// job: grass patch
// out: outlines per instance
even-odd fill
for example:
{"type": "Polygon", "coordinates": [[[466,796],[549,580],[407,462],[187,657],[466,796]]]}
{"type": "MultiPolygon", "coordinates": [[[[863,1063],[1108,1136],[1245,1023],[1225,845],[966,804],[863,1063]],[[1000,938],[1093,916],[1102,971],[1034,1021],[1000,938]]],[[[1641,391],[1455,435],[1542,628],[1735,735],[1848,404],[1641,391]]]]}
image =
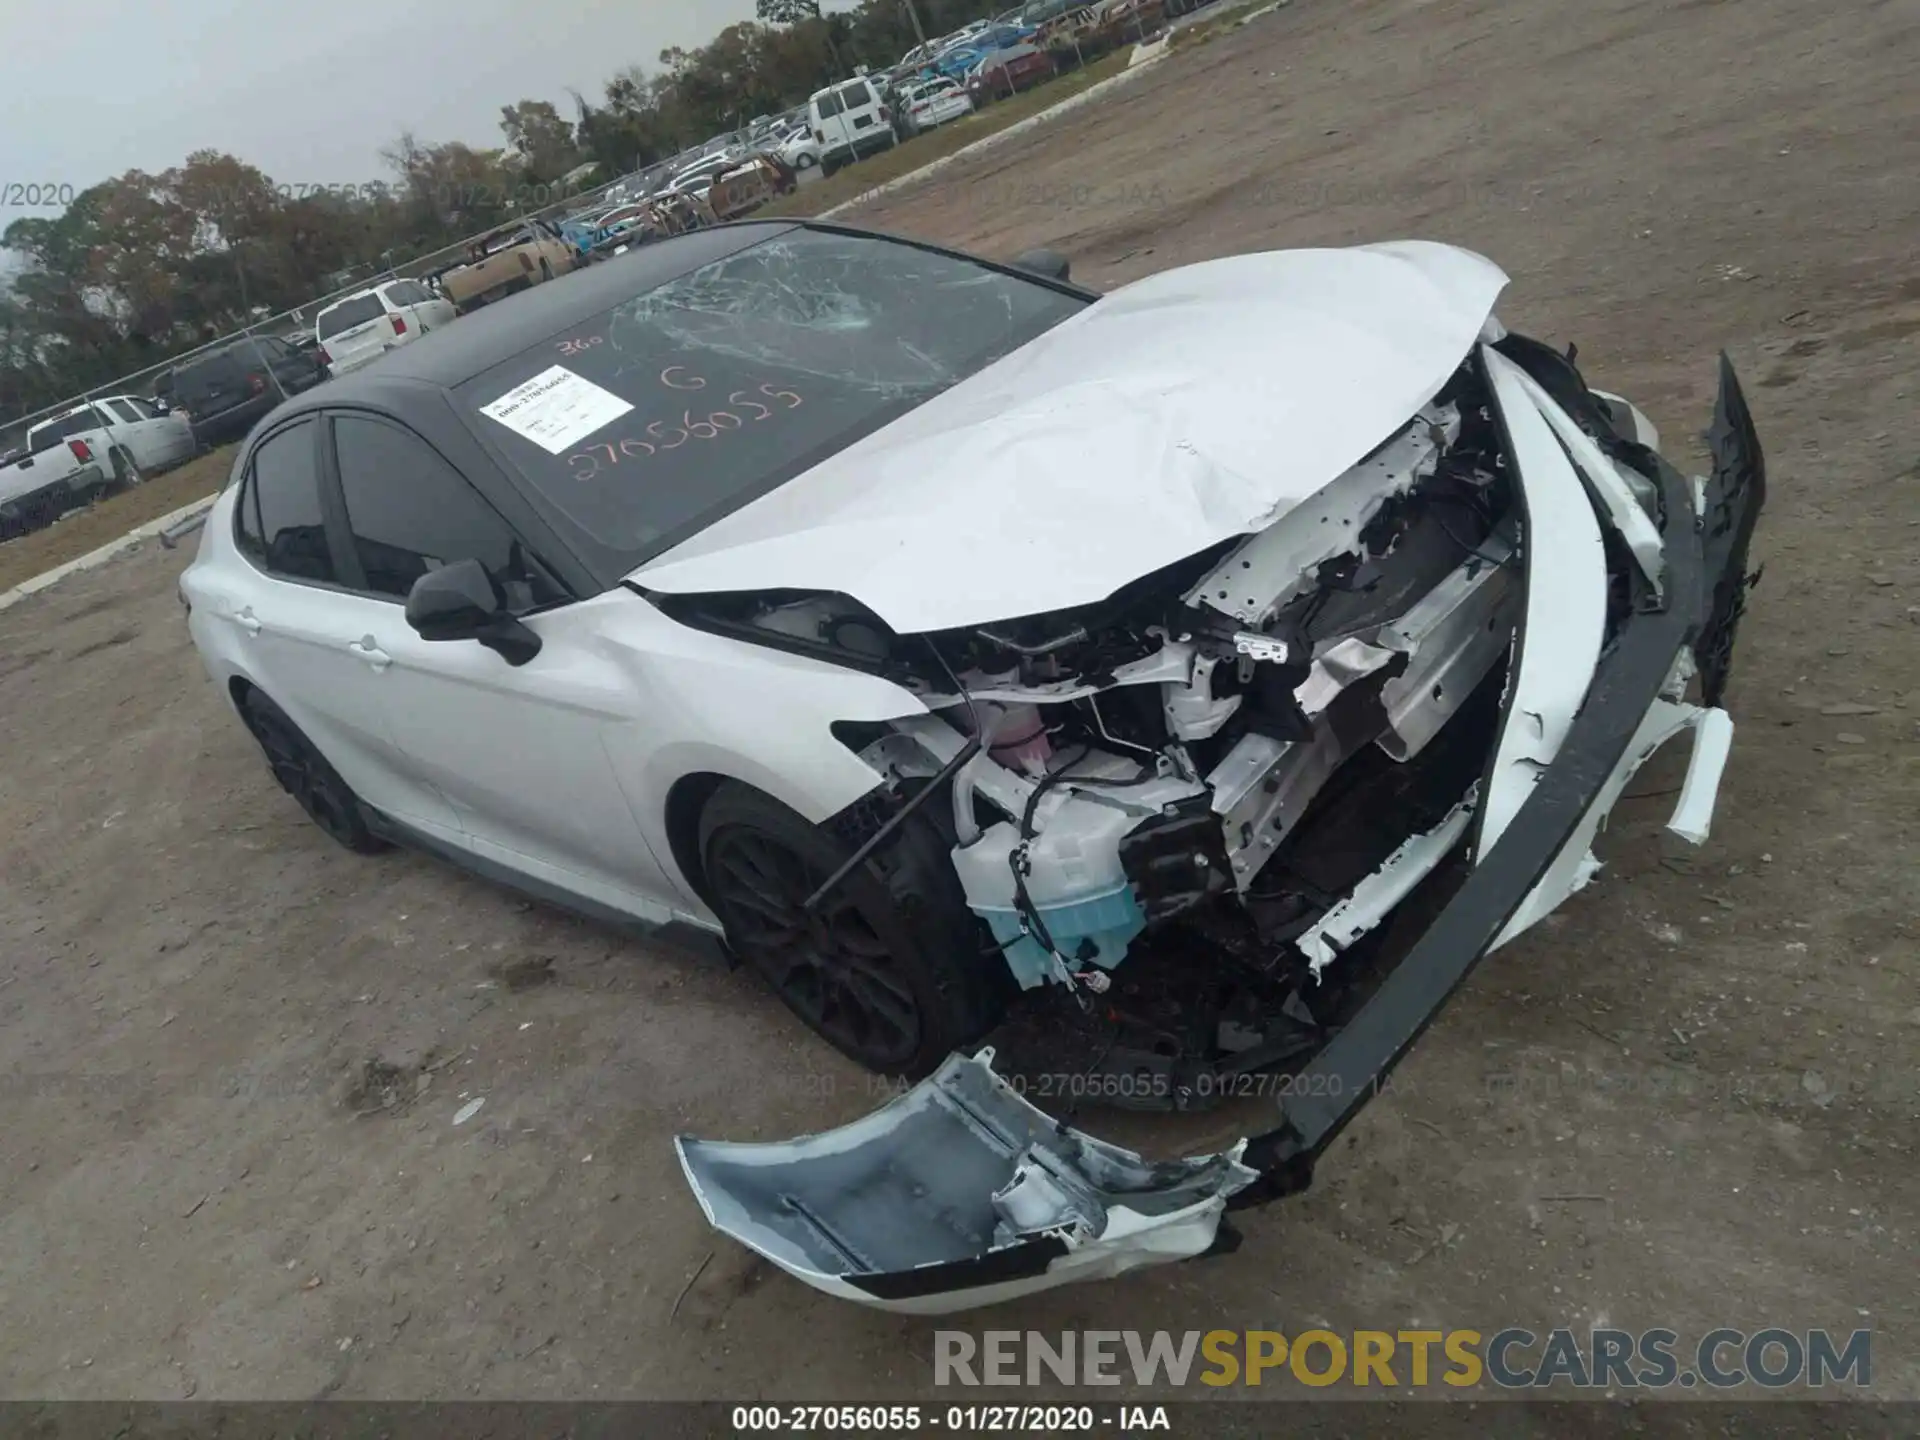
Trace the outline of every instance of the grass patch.
{"type": "Polygon", "coordinates": [[[220,490],[234,461],[232,445],[208,452],[185,465],[69,515],[51,526],[0,545],[0,591],[5,591],[48,570],[116,540],[134,528],[220,490]]]}
{"type": "Polygon", "coordinates": [[[1126,69],[1134,47],[1130,43],[1064,76],[912,139],[787,195],[754,212],[754,218],[786,216],[807,217],[852,199],[866,191],[933,162],[1050,107],[1126,69]]]}

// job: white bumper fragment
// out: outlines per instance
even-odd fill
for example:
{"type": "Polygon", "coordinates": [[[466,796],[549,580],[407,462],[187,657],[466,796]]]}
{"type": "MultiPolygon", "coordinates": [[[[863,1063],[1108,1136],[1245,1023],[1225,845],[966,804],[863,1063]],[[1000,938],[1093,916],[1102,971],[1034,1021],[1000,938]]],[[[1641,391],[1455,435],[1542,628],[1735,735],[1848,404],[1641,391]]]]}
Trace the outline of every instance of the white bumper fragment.
{"type": "Polygon", "coordinates": [[[1239,1161],[1245,1142],[1222,1154],[1156,1163],[1057,1123],[1016,1094],[993,1070],[991,1049],[972,1057],[950,1056],[935,1074],[872,1114],[832,1131],[788,1141],[750,1144],[675,1139],[683,1170],[710,1223],[815,1289],[902,1314],[942,1314],[1198,1255],[1213,1246],[1227,1199],[1258,1177],[1239,1161]]]}

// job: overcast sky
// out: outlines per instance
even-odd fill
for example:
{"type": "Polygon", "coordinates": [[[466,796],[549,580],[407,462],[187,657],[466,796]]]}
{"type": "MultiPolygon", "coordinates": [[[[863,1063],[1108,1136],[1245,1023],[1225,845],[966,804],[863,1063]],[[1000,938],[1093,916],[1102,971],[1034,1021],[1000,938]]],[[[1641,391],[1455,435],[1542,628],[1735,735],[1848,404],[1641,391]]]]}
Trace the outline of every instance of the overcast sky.
{"type": "Polygon", "coordinates": [[[661,48],[702,44],[728,24],[751,17],[754,0],[168,0],[161,5],[129,6],[122,0],[0,0],[5,33],[0,61],[0,229],[25,213],[12,191],[15,184],[69,185],[76,191],[130,169],[164,171],[201,147],[231,152],[286,185],[387,180],[378,152],[406,128],[428,143],[457,140],[480,146],[500,146],[499,107],[521,99],[548,99],[572,119],[569,86],[598,101],[604,80],[631,63],[654,69],[661,48]]]}

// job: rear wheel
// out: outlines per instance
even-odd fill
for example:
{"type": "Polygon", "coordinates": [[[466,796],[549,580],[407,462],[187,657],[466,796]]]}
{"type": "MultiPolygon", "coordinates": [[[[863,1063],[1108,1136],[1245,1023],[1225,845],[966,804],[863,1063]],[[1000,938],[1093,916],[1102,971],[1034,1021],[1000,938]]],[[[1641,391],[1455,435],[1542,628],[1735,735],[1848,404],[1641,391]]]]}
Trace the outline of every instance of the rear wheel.
{"type": "Polygon", "coordinates": [[[930,825],[910,822],[897,839],[850,876],[809,916],[803,902],[853,853],[850,845],[749,786],[730,782],[716,791],[702,814],[698,841],[709,893],[734,952],[765,979],[791,1011],[843,1053],[872,1071],[917,1078],[929,1072],[951,1051],[978,1038],[998,1019],[1012,981],[1004,964],[994,953],[980,954],[980,933],[947,860],[946,843],[930,825]]]}
{"type": "Polygon", "coordinates": [[[358,797],[285,713],[259,690],[249,690],[240,708],[244,721],[262,748],[274,777],[320,829],[341,845],[359,854],[374,854],[388,847],[369,829],[358,797]]]}
{"type": "Polygon", "coordinates": [[[554,277],[550,262],[543,257],[540,261],[540,272],[543,281],[550,280],[554,277]]]}
{"type": "Polygon", "coordinates": [[[112,465],[115,491],[121,491],[143,483],[145,477],[129,454],[123,450],[115,450],[112,455],[112,465]]]}

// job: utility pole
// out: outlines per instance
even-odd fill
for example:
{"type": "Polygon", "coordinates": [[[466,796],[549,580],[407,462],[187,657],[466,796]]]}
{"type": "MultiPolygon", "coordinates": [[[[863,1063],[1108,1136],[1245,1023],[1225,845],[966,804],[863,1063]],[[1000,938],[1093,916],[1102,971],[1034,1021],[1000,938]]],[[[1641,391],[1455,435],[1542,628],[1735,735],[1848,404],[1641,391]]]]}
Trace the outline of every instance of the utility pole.
{"type": "Polygon", "coordinates": [[[924,47],[927,43],[927,38],[918,13],[914,0],[903,0],[906,9],[913,27],[918,46],[924,47]]]}

